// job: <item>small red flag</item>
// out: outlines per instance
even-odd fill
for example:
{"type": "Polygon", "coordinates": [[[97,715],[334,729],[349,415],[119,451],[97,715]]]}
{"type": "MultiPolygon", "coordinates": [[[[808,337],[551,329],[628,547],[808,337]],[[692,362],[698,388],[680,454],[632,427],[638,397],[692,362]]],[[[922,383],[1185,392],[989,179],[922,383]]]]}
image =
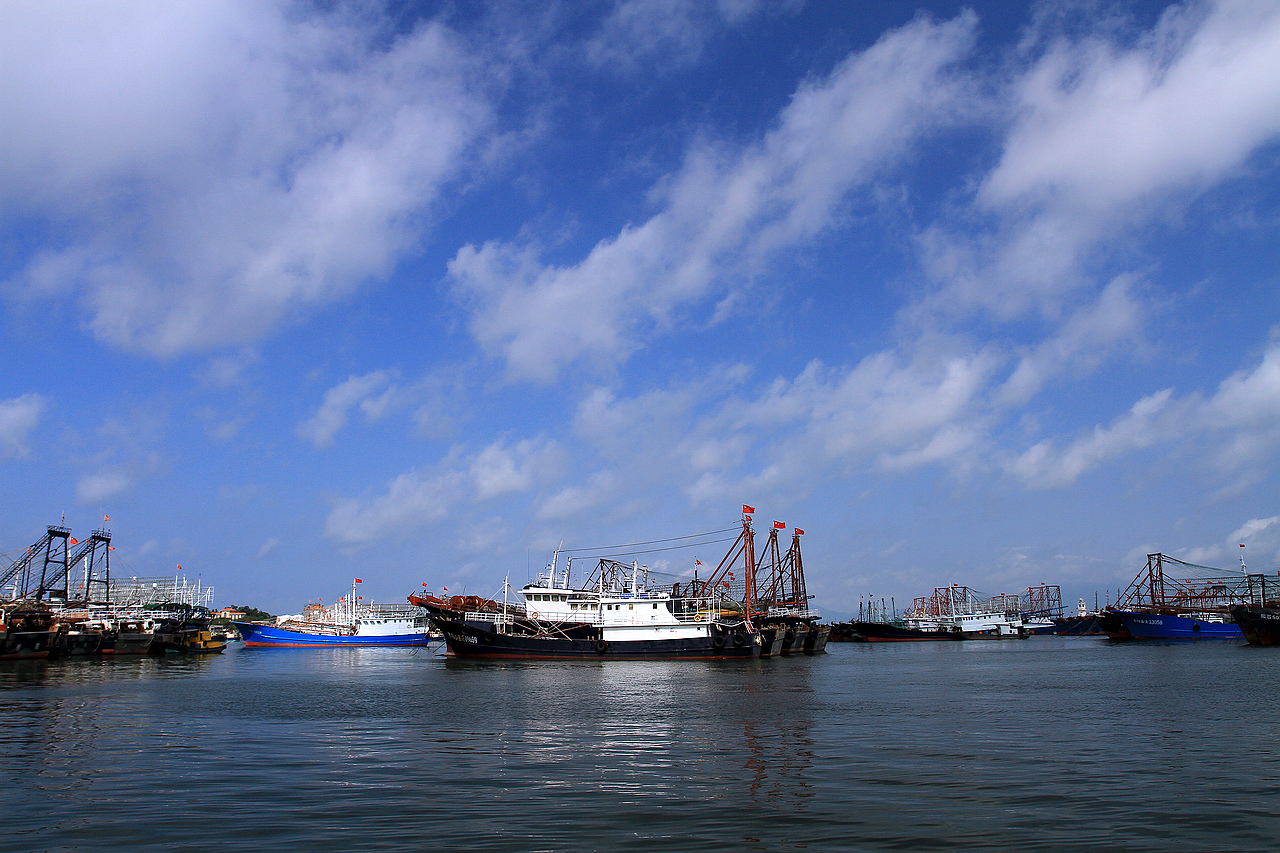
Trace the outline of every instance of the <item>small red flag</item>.
{"type": "Polygon", "coordinates": [[[796,535],[803,535],[805,530],[798,528],[797,527],[794,531],[796,535]]]}
{"type": "Polygon", "coordinates": [[[425,587],[429,586],[428,585],[427,582],[422,582],[422,586],[425,587]]]}
{"type": "Polygon", "coordinates": [[[756,511],[754,507],[743,504],[742,511],[745,514],[751,514],[756,511]]]}
{"type": "Polygon", "coordinates": [[[695,559],[695,564],[698,565],[702,565],[701,561],[696,558],[695,559]]]}
{"type": "Polygon", "coordinates": [[[442,587],[442,589],[445,593],[446,592],[448,591],[447,587],[442,587]]]}
{"type": "Polygon", "coordinates": [[[775,529],[786,529],[786,524],[783,522],[774,520],[773,525],[775,529]]]}
{"type": "Polygon", "coordinates": [[[109,516],[104,514],[104,523],[107,522],[109,522],[109,516]]]}
{"type": "Polygon", "coordinates": [[[177,569],[181,570],[182,567],[179,563],[177,566],[177,569]]]}
{"type": "Polygon", "coordinates": [[[362,580],[358,578],[357,578],[353,581],[356,583],[362,583],[362,580]]]}
{"type": "Polygon", "coordinates": [[[78,545],[78,540],[77,540],[73,537],[69,537],[68,540],[69,544],[73,546],[78,545]]]}

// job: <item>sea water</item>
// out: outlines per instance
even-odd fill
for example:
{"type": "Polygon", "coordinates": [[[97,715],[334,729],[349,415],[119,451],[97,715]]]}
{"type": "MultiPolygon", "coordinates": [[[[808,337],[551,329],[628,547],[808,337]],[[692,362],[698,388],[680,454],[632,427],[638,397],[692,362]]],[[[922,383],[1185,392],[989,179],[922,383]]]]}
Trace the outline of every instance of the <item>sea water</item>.
{"type": "Polygon", "coordinates": [[[1129,851],[1271,850],[1280,842],[1280,650],[1226,642],[1118,643],[1096,638],[1037,637],[1010,641],[830,645],[828,655],[730,662],[468,663],[425,649],[231,649],[213,657],[0,662],[0,851],[209,850],[388,851],[792,850],[951,851],[1101,849],[1129,851]]]}

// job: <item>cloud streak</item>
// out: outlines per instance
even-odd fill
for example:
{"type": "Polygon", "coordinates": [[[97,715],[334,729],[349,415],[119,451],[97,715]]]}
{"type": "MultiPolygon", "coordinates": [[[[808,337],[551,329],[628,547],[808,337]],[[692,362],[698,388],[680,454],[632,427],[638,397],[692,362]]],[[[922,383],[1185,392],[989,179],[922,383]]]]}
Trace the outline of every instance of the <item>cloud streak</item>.
{"type": "Polygon", "coordinates": [[[613,365],[640,349],[642,330],[669,326],[677,309],[692,306],[766,267],[780,251],[802,245],[830,226],[843,198],[898,159],[918,136],[952,114],[966,84],[951,69],[970,47],[977,20],[965,15],[941,25],[920,19],[841,63],[828,77],[801,86],[773,129],[758,143],[739,153],[709,144],[693,147],[661,196],[661,209],[651,218],[598,243],[579,263],[563,266],[544,264],[537,245],[491,242],[463,247],[448,266],[460,299],[473,310],[472,331],[485,349],[502,357],[512,378],[549,382],[564,366],[581,358],[613,365]],[[573,316],[571,326],[558,321],[573,316]]]}

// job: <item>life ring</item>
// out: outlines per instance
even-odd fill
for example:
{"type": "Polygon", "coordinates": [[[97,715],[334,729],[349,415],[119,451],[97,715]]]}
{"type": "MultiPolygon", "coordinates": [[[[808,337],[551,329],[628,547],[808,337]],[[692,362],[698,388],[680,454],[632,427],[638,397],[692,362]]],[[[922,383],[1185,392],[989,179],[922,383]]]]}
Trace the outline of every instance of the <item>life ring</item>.
{"type": "Polygon", "coordinates": [[[530,611],[530,616],[535,619],[540,619],[540,615],[538,611],[534,610],[535,611],[530,611]]]}
{"type": "Polygon", "coordinates": [[[1193,632],[1199,632],[1201,629],[1199,622],[1193,622],[1192,628],[1193,632]]]}
{"type": "Polygon", "coordinates": [[[795,638],[795,632],[789,629],[784,633],[783,638],[784,642],[789,644],[793,642],[795,638]]]}
{"type": "Polygon", "coordinates": [[[609,650],[609,643],[602,639],[597,639],[594,643],[595,652],[603,654],[609,650]]]}
{"type": "Polygon", "coordinates": [[[735,646],[740,647],[744,646],[747,643],[746,633],[740,630],[733,633],[733,642],[735,646]]]}
{"type": "Polygon", "coordinates": [[[717,634],[713,639],[712,643],[714,648],[719,649],[723,649],[726,644],[726,637],[722,634],[717,634]]]}

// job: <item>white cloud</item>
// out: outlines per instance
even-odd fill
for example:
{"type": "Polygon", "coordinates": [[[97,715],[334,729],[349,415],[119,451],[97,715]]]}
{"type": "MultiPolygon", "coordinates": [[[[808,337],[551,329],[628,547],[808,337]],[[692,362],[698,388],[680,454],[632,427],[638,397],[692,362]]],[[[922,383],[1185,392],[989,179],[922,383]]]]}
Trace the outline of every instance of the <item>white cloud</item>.
{"type": "Polygon", "coordinates": [[[1228,537],[1229,541],[1247,544],[1249,540],[1270,529],[1280,523],[1280,516],[1273,516],[1265,519],[1251,519],[1228,537]]]}
{"type": "Polygon", "coordinates": [[[1210,460],[1223,474],[1240,474],[1253,482],[1275,470],[1280,451],[1280,345],[1272,345],[1253,368],[1238,371],[1223,381],[1208,399],[1192,392],[1177,399],[1169,388],[1143,398],[1109,426],[1098,426],[1059,449],[1051,438],[1040,441],[1007,464],[1007,471],[1036,486],[1061,486],[1073,482],[1084,473],[1132,451],[1159,445],[1192,453],[1200,464],[1210,460]]]}
{"type": "Polygon", "coordinates": [[[1130,410],[1107,427],[1096,427],[1091,434],[1077,438],[1060,451],[1056,449],[1052,440],[1041,441],[1023,453],[1009,464],[1009,471],[1034,486],[1059,486],[1072,482],[1105,461],[1134,450],[1145,448],[1168,439],[1172,428],[1162,422],[1171,410],[1172,390],[1166,389],[1143,398],[1134,404],[1130,410]]]}
{"type": "Polygon", "coordinates": [[[503,442],[494,443],[480,451],[471,463],[470,470],[478,500],[486,500],[497,496],[514,492],[526,492],[536,484],[561,468],[561,453],[557,443],[544,440],[522,440],[509,447],[503,442]]]}
{"type": "Polygon", "coordinates": [[[493,243],[462,248],[448,267],[460,300],[474,308],[472,331],[483,346],[501,354],[513,376],[548,381],[566,364],[581,357],[612,363],[642,347],[641,331],[651,325],[667,326],[676,310],[722,290],[727,280],[758,271],[782,250],[796,247],[832,225],[842,199],[887,165],[898,161],[915,137],[954,117],[965,84],[949,70],[970,45],[976,20],[967,14],[942,25],[919,19],[842,62],[827,78],[801,86],[771,132],[759,144],[739,153],[703,146],[692,149],[660,198],[663,208],[650,219],[599,242],[578,264],[559,267],[541,264],[536,246],[493,243]]]}
{"type": "Polygon", "coordinates": [[[1092,39],[1074,43],[1059,42],[1015,86],[1016,101],[1010,108],[1019,118],[1007,140],[1002,161],[985,181],[979,198],[993,207],[1036,201],[1086,210],[1111,211],[1154,193],[1181,187],[1201,189],[1237,169],[1259,146],[1280,133],[1280,6],[1249,0],[1222,0],[1207,6],[1197,3],[1170,7],[1156,29],[1130,50],[1092,39]]]}
{"type": "Polygon", "coordinates": [[[1238,371],[1225,379],[1201,408],[1199,423],[1219,444],[1213,458],[1222,472],[1241,472],[1248,478],[1255,478],[1273,469],[1280,454],[1280,344],[1272,344],[1255,367],[1238,371]]]}
{"type": "Polygon", "coordinates": [[[389,483],[385,494],[371,499],[348,499],[337,503],[326,521],[326,535],[350,544],[364,544],[386,536],[411,537],[418,534],[423,526],[442,520],[458,508],[485,502],[512,493],[526,493],[560,475],[565,462],[557,443],[542,439],[522,440],[509,447],[501,441],[490,444],[470,457],[451,459],[435,472],[415,470],[399,475],[389,483]]]}
{"type": "Polygon", "coordinates": [[[1058,40],[1029,67],[1014,70],[1002,105],[1010,123],[1000,160],[980,181],[972,206],[957,223],[935,222],[920,229],[921,266],[939,288],[914,309],[917,316],[957,317],[976,312],[1007,322],[1032,314],[1055,320],[1075,310],[1078,292],[1094,289],[1090,267],[1107,245],[1141,225],[1175,216],[1188,202],[1227,179],[1247,173],[1251,157],[1280,134],[1280,8],[1272,3],[1227,1],[1170,6],[1157,28],[1126,47],[1096,36],[1058,40]],[[985,221],[985,233],[974,228],[985,221]]]}
{"type": "Polygon", "coordinates": [[[330,513],[326,522],[326,535],[350,544],[365,544],[386,536],[413,537],[423,525],[446,518],[452,507],[466,491],[467,479],[461,472],[448,472],[435,476],[415,471],[401,474],[390,483],[385,494],[368,501],[350,499],[339,502],[330,513]]]}
{"type": "Polygon", "coordinates": [[[83,477],[76,485],[76,496],[78,501],[83,504],[91,504],[98,503],[126,492],[132,487],[133,483],[131,477],[121,471],[99,473],[83,477]]]}
{"type": "Polygon", "coordinates": [[[593,65],[616,71],[651,73],[656,64],[666,67],[682,67],[695,64],[702,55],[706,41],[719,31],[722,22],[736,26],[761,13],[787,11],[798,6],[797,0],[721,0],[713,5],[701,0],[619,0],[602,22],[599,31],[584,45],[587,58],[593,65]]]}
{"type": "Polygon", "coordinates": [[[30,450],[27,443],[31,433],[38,425],[47,407],[47,401],[42,395],[29,393],[18,397],[6,400],[0,400],[0,458],[8,459],[28,457],[30,450]]]}
{"type": "Polygon", "coordinates": [[[1145,306],[1134,294],[1132,276],[1118,276],[1104,288],[1095,301],[1077,310],[1020,360],[1015,370],[995,395],[1003,404],[1015,406],[1025,404],[1048,383],[1059,377],[1088,374],[1107,361],[1120,349],[1129,352],[1140,348],[1142,327],[1146,312],[1145,306]]]}
{"type": "Polygon", "coordinates": [[[14,282],[31,293],[79,292],[89,308],[91,329],[110,344],[164,356],[253,340],[302,310],[342,298],[370,278],[384,274],[415,241],[442,186],[455,177],[490,120],[490,106],[474,80],[476,68],[444,27],[426,23],[405,34],[386,33],[345,4],[329,14],[303,12],[292,3],[243,2],[94,5],[45,3],[8,11],[0,45],[6,81],[0,103],[9,125],[0,171],[4,208],[48,220],[57,246],[29,258],[14,282]]]}
{"type": "Polygon", "coordinates": [[[391,375],[386,371],[376,371],[362,376],[352,377],[327,391],[320,407],[314,416],[297,427],[297,434],[317,447],[323,447],[331,444],[336,433],[347,424],[349,409],[359,407],[370,419],[375,419],[385,410],[388,398],[396,390],[390,386],[391,375]]]}

